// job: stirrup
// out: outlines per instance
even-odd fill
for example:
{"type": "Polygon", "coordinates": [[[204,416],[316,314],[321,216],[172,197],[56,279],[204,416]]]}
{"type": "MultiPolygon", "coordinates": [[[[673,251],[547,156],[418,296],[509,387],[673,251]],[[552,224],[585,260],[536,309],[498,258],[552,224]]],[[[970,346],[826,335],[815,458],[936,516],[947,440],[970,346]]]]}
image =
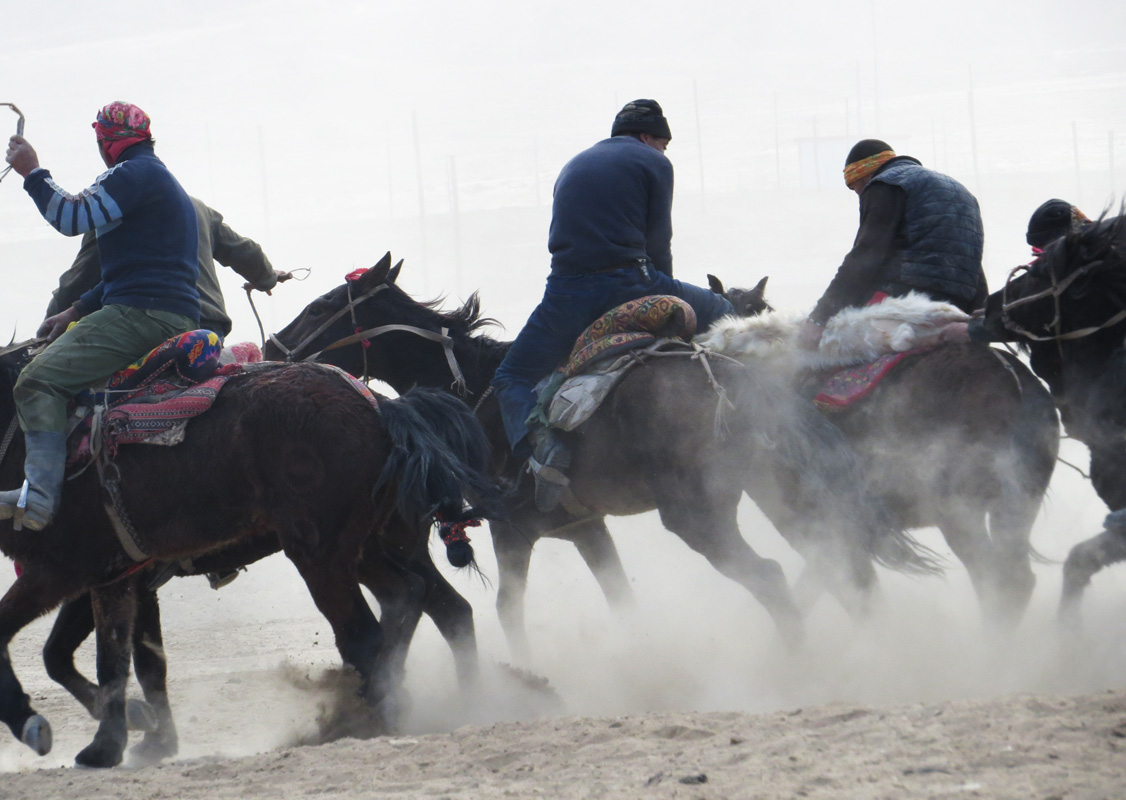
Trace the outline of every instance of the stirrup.
{"type": "Polygon", "coordinates": [[[218,573],[214,572],[205,574],[212,590],[218,590],[230,584],[238,577],[240,572],[245,571],[245,567],[241,567],[228,572],[218,573]]]}
{"type": "Polygon", "coordinates": [[[533,475],[538,480],[543,480],[548,483],[565,487],[569,486],[570,480],[563,472],[556,468],[540,463],[533,456],[528,457],[528,466],[533,475]]]}
{"type": "Polygon", "coordinates": [[[534,481],[534,500],[537,510],[544,513],[552,511],[563,501],[568,491],[570,481],[559,469],[540,463],[533,457],[529,457],[528,466],[533,475],[534,481]]]}
{"type": "Polygon", "coordinates": [[[23,528],[23,521],[26,514],[29,489],[29,482],[26,478],[22,485],[13,516],[13,531],[21,531],[23,528]]]}

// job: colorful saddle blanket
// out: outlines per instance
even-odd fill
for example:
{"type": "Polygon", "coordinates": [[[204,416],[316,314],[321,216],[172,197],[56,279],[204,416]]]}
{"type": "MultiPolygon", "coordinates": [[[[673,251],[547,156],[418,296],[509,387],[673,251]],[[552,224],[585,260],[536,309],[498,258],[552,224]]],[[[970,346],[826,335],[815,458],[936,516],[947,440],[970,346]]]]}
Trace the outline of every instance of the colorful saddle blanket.
{"type": "Polygon", "coordinates": [[[830,374],[814,399],[814,404],[823,411],[836,411],[841,410],[868,396],[877,385],[898,365],[907,357],[934,349],[928,347],[897,353],[887,354],[870,363],[845,368],[830,374]]]}
{"type": "Polygon", "coordinates": [[[579,337],[563,370],[567,377],[578,375],[599,360],[619,355],[629,350],[650,345],[660,338],[678,338],[688,342],[695,333],[697,324],[695,313],[690,305],[676,297],[665,295],[652,295],[629,301],[609,311],[589,326],[579,337]]]}
{"type": "Polygon", "coordinates": [[[182,441],[187,422],[210,408],[223,385],[231,376],[242,372],[242,364],[262,360],[256,345],[238,345],[230,350],[236,357],[221,359],[222,345],[217,334],[204,330],[195,330],[171,338],[110,378],[103,393],[85,393],[79,398],[78,409],[83,416],[77,423],[71,439],[74,450],[70,459],[71,463],[87,461],[90,457],[94,410],[101,409],[97,435],[110,454],[115,455],[120,444],[141,443],[172,445],[182,441]]]}

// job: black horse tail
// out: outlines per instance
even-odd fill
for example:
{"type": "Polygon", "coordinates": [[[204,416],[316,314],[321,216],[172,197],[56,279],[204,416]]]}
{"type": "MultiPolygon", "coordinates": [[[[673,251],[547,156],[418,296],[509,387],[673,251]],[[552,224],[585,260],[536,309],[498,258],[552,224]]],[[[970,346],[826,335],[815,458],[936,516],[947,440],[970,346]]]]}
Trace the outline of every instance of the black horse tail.
{"type": "Polygon", "coordinates": [[[747,452],[760,468],[772,473],[779,484],[786,517],[811,534],[801,544],[815,547],[819,545],[844,546],[848,554],[865,553],[877,563],[900,572],[920,575],[941,574],[940,558],[933,551],[916,541],[901,525],[897,524],[883,502],[866,488],[860,463],[841,430],[805,400],[797,397],[792,390],[753,368],[745,369],[735,384],[735,405],[742,436],[747,437],[747,452]],[[839,541],[825,541],[830,531],[839,541]],[[821,542],[811,539],[821,535],[821,542]]]}
{"type": "Polygon", "coordinates": [[[448,529],[460,530],[461,536],[444,536],[448,559],[456,568],[473,564],[473,552],[463,528],[480,516],[495,517],[501,516],[501,491],[486,473],[490,450],[484,431],[468,406],[445,391],[418,387],[398,398],[380,401],[381,422],[391,441],[391,452],[376,485],[376,491],[392,481],[397,481],[397,507],[407,519],[431,516],[448,529]],[[474,505],[470,508],[465,498],[471,498],[474,505]]]}

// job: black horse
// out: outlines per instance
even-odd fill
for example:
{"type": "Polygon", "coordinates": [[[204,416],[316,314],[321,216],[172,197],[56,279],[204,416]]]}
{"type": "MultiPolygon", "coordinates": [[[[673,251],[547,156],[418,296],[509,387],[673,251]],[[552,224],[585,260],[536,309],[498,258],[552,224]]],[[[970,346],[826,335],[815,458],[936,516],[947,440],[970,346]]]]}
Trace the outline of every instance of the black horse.
{"type": "Polygon", "coordinates": [[[1028,267],[1015,269],[1003,289],[989,296],[984,317],[970,328],[996,341],[1015,341],[1028,350],[1033,370],[1049,385],[1067,433],[1090,448],[1090,476],[1096,492],[1112,511],[1102,533],[1074,547],[1065,561],[1061,616],[1073,622],[1083,593],[1092,576],[1104,567],[1126,559],[1126,490],[1126,218],[1122,215],[1097,221],[1054,242],[1028,267]]]}
{"type": "MultiPolygon", "coordinates": [[[[1050,394],[1022,362],[1007,352],[970,344],[942,346],[907,356],[862,400],[830,414],[860,456],[867,480],[903,528],[938,527],[951,549],[967,569],[987,622],[1011,629],[1023,616],[1036,582],[1029,560],[1035,555],[1028,540],[1055,467],[1059,444],[1059,423],[1050,394]]],[[[756,316],[770,309],[764,298],[765,278],[752,290],[725,288],[719,279],[709,275],[711,288],[729,299],[741,316],[756,316]]]]}
{"type": "Polygon", "coordinates": [[[476,296],[451,314],[413,300],[394,284],[400,267],[391,268],[389,255],[361,276],[317,299],[265,349],[267,358],[319,358],[361,375],[379,378],[401,392],[418,385],[455,389],[451,368],[465,379],[460,395],[477,410],[493,445],[493,472],[517,487],[507,520],[489,521],[500,572],[498,611],[516,657],[527,656],[521,608],[531,547],[540,536],[581,537],[589,562],[612,557],[613,571],[621,571],[602,518],[657,509],[664,524],[726,576],[742,584],[768,609],[785,638],[797,641],[802,619],[778,563],[758,557],[738,532],[735,512],[741,496],[746,491],[808,559],[819,564],[843,596],[872,589],[875,580],[874,559],[908,570],[932,570],[933,565],[902,532],[887,524],[880,509],[853,484],[853,456],[837,430],[805,403],[758,372],[725,359],[710,362],[710,375],[695,359],[661,358],[629,373],[597,412],[572,434],[571,490],[588,513],[579,517],[561,509],[544,515],[531,503],[530,482],[506,445],[498,407],[487,388],[509,345],[475,333],[483,325],[476,296]],[[728,431],[717,436],[717,413],[728,431]]]}
{"type": "MultiPolygon", "coordinates": [[[[378,538],[395,515],[415,521],[439,509],[450,519],[461,514],[463,491],[489,502],[493,486],[474,466],[487,460],[487,444],[479,426],[463,406],[436,392],[422,392],[395,400],[381,399],[378,411],[345,377],[314,365],[266,365],[231,377],[210,410],[190,423],[187,439],[176,447],[124,446],[112,462],[120,478],[120,503],[153,559],[170,561],[191,557],[266,533],[274,536],[298,570],[318,608],[332,626],[341,658],[359,672],[363,697],[376,708],[392,689],[386,671],[391,668],[381,630],[359,589],[361,552],[383,546],[378,538]]],[[[101,720],[94,741],[76,757],[80,765],[109,767],[120,762],[126,741],[125,698],[139,579],[108,517],[98,476],[92,468],[67,482],[57,520],[41,532],[14,531],[10,523],[0,524],[0,551],[21,563],[22,573],[0,601],[0,719],[24,742],[43,755],[51,748],[50,725],[34,711],[12,668],[7,649],[12,638],[26,624],[66,600],[89,591],[97,627],[101,720]]],[[[7,428],[15,413],[10,391],[28,350],[19,348],[0,356],[0,423],[7,428]]],[[[16,485],[22,477],[23,443],[17,432],[0,465],[0,484],[16,485]]]]}

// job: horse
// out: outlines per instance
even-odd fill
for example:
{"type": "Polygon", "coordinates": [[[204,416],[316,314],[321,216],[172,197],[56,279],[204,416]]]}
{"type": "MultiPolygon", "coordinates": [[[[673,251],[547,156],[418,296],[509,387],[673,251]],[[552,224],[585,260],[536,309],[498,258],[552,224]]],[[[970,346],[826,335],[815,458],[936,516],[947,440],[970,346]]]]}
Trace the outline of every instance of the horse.
{"type": "Polygon", "coordinates": [[[996,341],[1015,342],[1028,353],[1033,371],[1047,383],[1061,416],[1065,431],[1090,449],[1090,477],[1096,493],[1111,511],[1101,533],[1073,547],[1064,562],[1060,618],[1070,626],[1077,623],[1080,600],[1094,573],[1126,558],[1126,499],[1126,348],[1126,216],[1119,214],[1082,227],[1049,245],[1032,264],[1014,269],[1003,288],[989,296],[982,319],[971,327],[973,334],[996,341]]]}
{"type": "MultiPolygon", "coordinates": [[[[905,529],[935,526],[968,572],[986,623],[1011,630],[1023,616],[1036,584],[1030,561],[1038,557],[1029,542],[1032,525],[1042,505],[1058,454],[1059,422],[1050,394],[1025,365],[1012,354],[973,343],[922,348],[901,360],[861,401],[827,412],[857,452],[869,486],[905,529]]],[[[725,287],[720,279],[709,275],[710,288],[729,299],[742,317],[754,317],[771,309],[764,299],[766,277],[750,290],[725,287]]]]}
{"type": "Polygon", "coordinates": [[[745,491],[807,557],[823,567],[845,601],[855,608],[875,586],[877,561],[908,571],[931,571],[936,567],[908,536],[886,523],[879,508],[851,482],[853,455],[838,432],[810,406],[758,371],[725,359],[708,361],[708,371],[695,358],[659,358],[627,374],[593,416],[569,436],[573,454],[569,487],[585,511],[538,512],[531,500],[531,482],[506,444],[498,406],[488,386],[509,345],[478,333],[483,321],[477,296],[450,314],[411,298],[395,284],[402,264],[391,267],[389,253],[376,265],[314,301],[264,348],[266,358],[319,359],[359,375],[378,378],[401,392],[417,385],[446,388],[475,408],[492,443],[491,474],[506,481],[514,493],[505,520],[489,521],[499,568],[498,612],[512,651],[520,659],[528,654],[520,609],[532,544],[543,535],[572,536],[577,528],[586,542],[596,542],[597,558],[614,551],[603,521],[607,515],[629,515],[657,509],[663,525],[709,561],[720,573],[744,586],[767,610],[784,640],[794,646],[802,638],[802,617],[778,562],[760,557],[741,536],[735,519],[738,502],[745,491]]]}
{"type": "MultiPolygon", "coordinates": [[[[453,652],[458,682],[463,691],[473,691],[478,673],[478,654],[471,606],[446,580],[431,560],[427,544],[430,523],[412,524],[395,513],[377,537],[363,549],[357,567],[357,578],[378,600],[389,686],[399,686],[404,669],[408,648],[422,613],[429,615],[453,652]]],[[[127,698],[126,719],[128,729],[144,731],[144,739],[130,750],[130,763],[136,765],[154,763],[178,753],[178,735],[168,698],[167,671],[157,590],[173,577],[232,573],[281,550],[277,537],[269,532],[150,572],[139,582],[132,649],[134,669],[145,699],[127,698]]],[[[102,690],[78,671],[74,653],[95,628],[92,600],[88,593],[65,602],[59,609],[42,653],[48,676],[75,697],[94,719],[101,719],[104,702],[102,690]]],[[[448,556],[455,567],[472,564],[472,552],[459,552],[454,548],[469,547],[465,541],[452,542],[448,556]]]]}
{"type": "MultiPolygon", "coordinates": [[[[7,651],[12,637],[26,624],[66,600],[89,591],[98,635],[97,667],[101,718],[93,741],[75,757],[80,766],[105,767],[119,764],[126,744],[125,694],[140,574],[123,538],[132,535],[132,548],[160,561],[184,559],[265,534],[273,535],[301,575],[318,609],[331,625],[342,660],[360,675],[360,693],[377,718],[392,689],[383,632],[357,586],[362,551],[381,547],[380,536],[394,514],[413,521],[440,509],[450,520],[460,517],[466,492],[489,504],[495,493],[479,467],[487,457],[487,443],[478,424],[463,406],[438,392],[424,391],[393,400],[377,399],[342,373],[313,364],[249,367],[229,377],[210,410],[191,421],[185,441],[173,447],[125,445],[104,468],[118,477],[116,494],[104,489],[96,470],[88,469],[67,481],[57,519],[41,532],[16,531],[8,521],[0,527],[0,551],[20,563],[22,571],[0,602],[0,718],[19,739],[41,755],[51,750],[50,723],[33,709],[14,672],[7,651]],[[124,534],[109,520],[111,504],[124,534]]],[[[0,421],[11,435],[6,459],[0,457],[0,482],[11,486],[22,479],[23,440],[15,426],[11,388],[31,348],[15,347],[0,355],[0,421]]]]}

